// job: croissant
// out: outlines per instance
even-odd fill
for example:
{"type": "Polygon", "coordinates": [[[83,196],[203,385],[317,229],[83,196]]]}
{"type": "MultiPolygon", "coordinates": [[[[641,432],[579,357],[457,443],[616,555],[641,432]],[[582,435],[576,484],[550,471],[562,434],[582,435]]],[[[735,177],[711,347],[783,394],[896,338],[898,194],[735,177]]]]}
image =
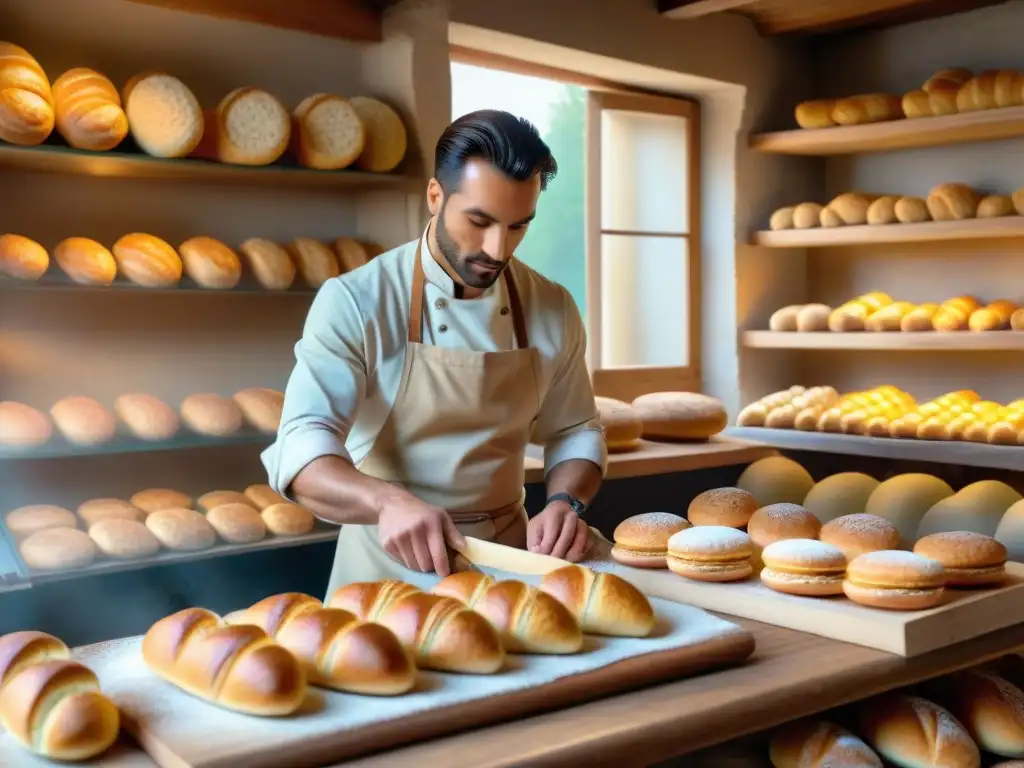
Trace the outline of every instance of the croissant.
{"type": "Polygon", "coordinates": [[[633,637],[644,637],[650,634],[655,625],[655,614],[650,602],[633,584],[611,573],[597,573],[583,566],[572,564],[557,569],[544,576],[539,588],[570,608],[579,621],[583,632],[592,634],[633,637]]]}
{"type": "Polygon", "coordinates": [[[526,583],[513,580],[499,582],[483,573],[466,571],[446,577],[433,590],[434,594],[456,599],[483,615],[498,631],[507,650],[516,653],[565,654],[578,652],[582,647],[582,631],[578,621],[569,609],[552,596],[526,583]]]}
{"type": "Polygon", "coordinates": [[[228,615],[224,619],[231,624],[249,624],[259,627],[296,657],[303,666],[308,680],[315,685],[348,692],[372,695],[396,695],[408,692],[416,682],[416,668],[412,658],[392,632],[382,625],[361,621],[351,612],[335,608],[325,608],[318,599],[300,593],[285,593],[265,598],[246,610],[228,615]]]}
{"type": "Polygon", "coordinates": [[[505,653],[499,634],[484,617],[455,600],[425,593],[413,586],[399,581],[386,580],[379,582],[360,582],[341,587],[329,598],[329,607],[350,611],[362,620],[380,623],[392,631],[406,649],[410,651],[420,667],[433,670],[483,674],[495,673],[503,666],[505,653]]]}

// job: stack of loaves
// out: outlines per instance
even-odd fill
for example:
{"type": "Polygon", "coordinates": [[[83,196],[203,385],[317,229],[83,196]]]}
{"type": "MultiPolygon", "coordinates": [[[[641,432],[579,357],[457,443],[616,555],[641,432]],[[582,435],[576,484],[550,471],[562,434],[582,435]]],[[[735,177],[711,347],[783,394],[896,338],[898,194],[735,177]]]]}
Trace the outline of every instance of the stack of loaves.
{"type": "Polygon", "coordinates": [[[381,173],[395,170],[406,154],[408,142],[405,126],[396,111],[378,99],[317,93],[303,100],[291,114],[273,94],[255,87],[240,87],[226,95],[206,116],[193,92],[182,81],[165,72],[148,70],[129,79],[120,93],[108,77],[90,68],[74,68],[64,73],[51,85],[44,71],[30,53],[15,44],[0,42],[0,85],[6,96],[0,104],[0,141],[29,146],[45,142],[54,127],[72,148],[105,152],[118,146],[129,133],[144,153],[161,158],[199,157],[239,165],[267,165],[278,161],[290,147],[295,158],[302,166],[322,170],[338,170],[355,164],[360,170],[381,173]]]}
{"type": "Polygon", "coordinates": [[[727,415],[722,402],[713,397],[693,392],[656,392],[639,396],[630,403],[606,397],[595,396],[599,420],[605,435],[609,452],[619,452],[633,450],[640,446],[641,438],[656,441],[697,441],[706,440],[722,431],[728,423],[727,415]]]}

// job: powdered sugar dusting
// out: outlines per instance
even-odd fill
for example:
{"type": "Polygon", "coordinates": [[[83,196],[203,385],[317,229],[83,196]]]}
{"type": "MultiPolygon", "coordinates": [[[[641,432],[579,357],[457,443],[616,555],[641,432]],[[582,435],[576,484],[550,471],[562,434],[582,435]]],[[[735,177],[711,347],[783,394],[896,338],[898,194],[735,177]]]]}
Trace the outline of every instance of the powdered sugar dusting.
{"type": "Polygon", "coordinates": [[[895,533],[898,537],[898,530],[891,522],[879,516],[865,513],[858,513],[838,517],[824,525],[822,531],[823,537],[828,532],[839,530],[856,534],[882,534],[895,533]]]}
{"type": "Polygon", "coordinates": [[[845,567],[846,560],[842,551],[836,547],[820,541],[811,539],[786,539],[768,545],[762,552],[762,560],[769,558],[785,564],[800,565],[811,565],[824,568],[831,567],[845,567]]]}
{"type": "Polygon", "coordinates": [[[1012,710],[1019,727],[1024,727],[1024,693],[1016,686],[1001,677],[979,670],[973,670],[972,673],[986,680],[995,687],[999,696],[1012,710]]]}
{"type": "Polygon", "coordinates": [[[742,550],[751,546],[750,538],[746,533],[733,528],[722,526],[698,526],[683,530],[673,535],[668,542],[669,549],[674,552],[685,553],[716,552],[728,552],[734,550],[742,550]]]}
{"type": "Polygon", "coordinates": [[[797,504],[782,502],[763,507],[756,512],[760,516],[764,516],[774,521],[778,521],[796,519],[806,519],[810,513],[803,507],[797,504]]]}
{"type": "Polygon", "coordinates": [[[864,578],[884,586],[890,582],[897,582],[892,586],[903,586],[900,582],[908,580],[913,581],[924,579],[939,584],[944,580],[945,570],[941,564],[926,557],[902,550],[881,550],[863,554],[855,558],[848,566],[849,578],[864,578]],[[885,570],[884,579],[874,574],[874,567],[885,570]]]}
{"type": "Polygon", "coordinates": [[[686,519],[676,514],[665,512],[650,512],[633,516],[623,521],[619,526],[624,526],[628,524],[635,529],[644,532],[658,531],[680,525],[688,525],[686,519]]]}

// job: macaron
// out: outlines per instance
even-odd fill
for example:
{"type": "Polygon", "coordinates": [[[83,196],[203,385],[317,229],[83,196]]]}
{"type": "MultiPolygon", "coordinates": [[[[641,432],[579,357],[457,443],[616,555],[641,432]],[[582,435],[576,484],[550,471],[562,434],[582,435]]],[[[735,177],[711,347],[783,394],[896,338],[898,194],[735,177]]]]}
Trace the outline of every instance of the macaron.
{"type": "Polygon", "coordinates": [[[756,510],[748,522],[747,531],[755,547],[762,549],[775,542],[787,539],[818,539],[822,527],[820,521],[810,512],[800,505],[784,502],[769,505],[756,510]]]}
{"type": "Polygon", "coordinates": [[[749,577],[753,571],[750,561],[753,550],[749,535],[734,528],[723,526],[695,526],[676,533],[669,539],[667,564],[669,569],[677,574],[696,581],[715,582],[727,582],[743,580],[749,577]]]}
{"type": "Polygon", "coordinates": [[[942,598],[946,576],[944,568],[940,563],[917,554],[901,550],[887,550],[867,553],[859,556],[848,564],[843,587],[844,594],[853,602],[871,607],[895,610],[920,610],[936,606],[942,598]]]}
{"type": "Polygon", "coordinates": [[[872,514],[861,513],[840,516],[823,525],[818,539],[839,548],[850,562],[865,552],[899,549],[900,535],[898,528],[886,519],[872,514]]]}
{"type": "Polygon", "coordinates": [[[1008,556],[1007,547],[992,537],[975,532],[959,531],[930,534],[918,540],[913,549],[914,553],[931,559],[942,565],[946,573],[946,585],[961,587],[988,586],[1001,582],[1006,576],[1005,566],[1008,556]]]}
{"type": "Polygon", "coordinates": [[[736,528],[745,528],[759,505],[755,497],[747,491],[733,487],[724,487],[705,491],[694,498],[688,507],[687,518],[693,526],[722,526],[736,528]]]}
{"type": "Polygon", "coordinates": [[[675,533],[690,527],[690,523],[681,516],[665,512],[649,512],[629,517],[618,525],[613,534],[615,545],[611,551],[612,558],[625,565],[643,568],[667,568],[666,560],[669,540],[675,533]]]}
{"type": "Polygon", "coordinates": [[[812,539],[786,539],[771,544],[764,549],[761,555],[764,566],[760,574],[762,584],[776,591],[796,595],[819,597],[839,595],[843,593],[843,583],[847,562],[846,557],[838,547],[812,539]]]}

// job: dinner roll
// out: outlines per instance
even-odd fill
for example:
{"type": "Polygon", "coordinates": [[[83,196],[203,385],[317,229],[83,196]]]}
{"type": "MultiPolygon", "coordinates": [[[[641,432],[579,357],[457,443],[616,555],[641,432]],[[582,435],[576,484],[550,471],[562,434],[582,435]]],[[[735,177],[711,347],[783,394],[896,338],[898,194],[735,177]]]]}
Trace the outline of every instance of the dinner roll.
{"type": "Polygon", "coordinates": [[[152,488],[140,491],[133,495],[130,500],[131,504],[149,514],[168,508],[192,508],[193,501],[190,496],[177,490],[162,488],[152,488]]]}
{"type": "Polygon", "coordinates": [[[315,519],[312,513],[307,509],[297,504],[286,502],[272,505],[262,510],[261,515],[266,526],[273,534],[283,536],[294,536],[309,533],[314,527],[315,519]]]}
{"type": "Polygon", "coordinates": [[[0,275],[5,275],[12,278],[31,281],[38,280],[47,271],[49,264],[49,255],[45,248],[35,241],[20,235],[8,233],[0,236],[0,275]]]}
{"type": "Polygon", "coordinates": [[[83,502],[78,507],[77,512],[85,524],[86,529],[99,522],[110,519],[122,519],[140,522],[145,519],[147,514],[130,503],[116,498],[98,498],[83,502]]]}
{"type": "Polygon", "coordinates": [[[643,425],[638,413],[630,404],[611,398],[595,396],[595,403],[598,409],[599,421],[604,432],[606,444],[609,452],[615,452],[632,450],[638,446],[643,432],[643,425]]]}
{"type": "Polygon", "coordinates": [[[745,468],[737,482],[737,487],[751,493],[762,507],[778,503],[802,504],[814,484],[813,478],[801,465],[790,459],[780,456],[773,456],[756,461],[745,468]]]}
{"type": "Polygon", "coordinates": [[[339,237],[334,241],[333,246],[339,265],[342,274],[350,272],[368,263],[370,256],[366,247],[358,241],[348,237],[339,237]]]}
{"type": "Polygon", "coordinates": [[[829,476],[812,486],[801,504],[824,524],[843,516],[863,513],[870,495],[879,486],[879,481],[863,473],[857,472],[844,472],[829,476]]]}
{"type": "Polygon", "coordinates": [[[95,446],[109,441],[114,437],[116,430],[116,419],[109,410],[93,398],[78,396],[72,396],[61,399],[50,408],[50,415],[57,428],[68,442],[83,446],[95,446]]]}
{"type": "Polygon", "coordinates": [[[668,542],[673,534],[690,527],[690,523],[680,516],[664,512],[650,512],[632,516],[621,522],[612,534],[615,543],[610,555],[617,561],[629,566],[647,568],[665,568],[668,542]]]}
{"type": "Polygon", "coordinates": [[[781,727],[772,737],[769,749],[770,760],[774,768],[882,768],[882,761],[875,752],[859,738],[847,730],[830,722],[819,720],[804,720],[781,727]]]}
{"type": "Polygon", "coordinates": [[[992,537],[969,531],[934,533],[918,540],[914,547],[914,553],[938,562],[945,568],[947,586],[971,587],[998,584],[1006,578],[1005,565],[1007,557],[1007,548],[992,537]]]}
{"type": "Polygon", "coordinates": [[[181,418],[189,428],[195,432],[209,436],[224,437],[234,434],[243,426],[243,415],[238,405],[231,399],[217,394],[207,393],[198,393],[186,397],[180,407],[181,418]]]}
{"type": "Polygon", "coordinates": [[[790,539],[817,539],[821,530],[821,523],[817,518],[800,505],[788,503],[779,503],[762,507],[753,514],[748,522],[747,531],[755,547],[762,549],[775,542],[790,539]]]}
{"type": "Polygon", "coordinates": [[[254,484],[246,488],[243,494],[250,504],[259,510],[263,509],[274,504],[286,502],[289,500],[277,493],[268,484],[254,484]]]}
{"type": "Polygon", "coordinates": [[[262,540],[266,535],[267,529],[259,512],[247,504],[235,503],[227,503],[213,508],[206,515],[207,520],[221,538],[228,543],[241,544],[251,543],[262,540]]]}
{"type": "Polygon", "coordinates": [[[69,527],[55,527],[38,531],[22,541],[19,546],[19,552],[26,565],[33,570],[68,570],[84,567],[92,563],[96,555],[96,548],[91,538],[83,531],[69,527]]]}
{"type": "Polygon", "coordinates": [[[303,281],[310,288],[317,289],[329,279],[339,276],[341,272],[338,260],[334,252],[323,243],[312,238],[299,237],[290,243],[288,250],[303,281]]]}
{"type": "Polygon", "coordinates": [[[204,516],[194,510],[171,508],[152,513],[146,519],[145,524],[163,546],[173,550],[192,551],[206,549],[215,545],[217,536],[214,529],[204,516]]]}
{"type": "Polygon", "coordinates": [[[181,279],[183,267],[181,259],[172,246],[163,240],[152,235],[141,233],[131,233],[120,238],[111,249],[120,273],[137,285],[154,288],[176,286],[181,279]]]}
{"type": "Polygon", "coordinates": [[[888,479],[879,484],[868,499],[865,509],[866,513],[882,517],[894,524],[900,532],[901,547],[910,548],[916,539],[918,525],[926,512],[940,500],[953,495],[953,489],[944,481],[934,476],[921,473],[906,473],[888,479]]]}
{"type": "Polygon", "coordinates": [[[284,393],[268,388],[247,388],[234,393],[233,400],[241,410],[246,421],[251,426],[265,434],[276,434],[280,423],[284,400],[284,393]]]}
{"type": "Polygon", "coordinates": [[[120,559],[135,559],[153,556],[160,550],[160,543],[151,531],[141,522],[129,519],[107,518],[96,523],[89,528],[89,536],[101,552],[109,557],[120,559]]]}
{"type": "Polygon", "coordinates": [[[53,257],[62,271],[76,284],[109,286],[117,276],[117,263],[112,253],[100,243],[92,239],[81,237],[69,237],[57,244],[53,251],[53,257]]]}
{"type": "Polygon", "coordinates": [[[12,401],[2,401],[0,405],[0,446],[8,446],[18,448],[26,448],[38,446],[47,442],[52,435],[53,427],[51,420],[47,415],[27,405],[12,401]]]}
{"type": "Polygon", "coordinates": [[[237,285],[241,277],[241,262],[237,254],[227,245],[211,237],[199,236],[188,239],[179,246],[179,251],[185,272],[199,287],[211,289],[232,289],[237,285]]]}
{"type": "Polygon", "coordinates": [[[867,700],[861,707],[861,732],[867,741],[886,760],[898,766],[940,766],[944,768],[979,768],[981,760],[978,748],[964,727],[949,711],[934,703],[920,697],[903,695],[891,695],[867,700]]]}
{"type": "Polygon", "coordinates": [[[705,440],[722,431],[728,423],[727,415],[722,402],[713,397],[693,392],[656,392],[642,395],[634,400],[632,404],[643,424],[643,436],[653,440],[705,440]]]}
{"type": "Polygon", "coordinates": [[[900,542],[899,531],[893,524],[881,517],[864,513],[845,515],[834,519],[822,526],[818,539],[839,548],[849,561],[867,552],[898,549],[900,542]]]}
{"type": "Polygon", "coordinates": [[[78,519],[73,512],[62,507],[48,504],[32,504],[9,511],[4,518],[4,523],[9,531],[17,540],[21,540],[40,530],[63,527],[78,528],[78,519]]]}
{"type": "Polygon", "coordinates": [[[247,505],[255,509],[255,505],[242,493],[230,490],[214,490],[204,494],[197,499],[196,504],[198,508],[207,512],[219,506],[230,504],[240,504],[247,505]]]}
{"type": "Polygon", "coordinates": [[[292,286],[296,273],[295,265],[286,249],[270,240],[259,238],[250,238],[241,244],[239,250],[247,267],[262,287],[271,290],[286,290],[292,286]]]}
{"type": "Polygon", "coordinates": [[[176,434],[180,425],[179,417],[171,407],[155,396],[141,393],[129,393],[118,396],[114,403],[114,411],[134,437],[147,441],[159,441],[168,440],[176,434]]]}
{"type": "Polygon", "coordinates": [[[697,526],[716,525],[742,529],[746,527],[751,517],[758,508],[758,502],[751,493],[738,488],[726,487],[708,490],[695,497],[691,502],[687,511],[687,518],[691,524],[697,526]]]}

